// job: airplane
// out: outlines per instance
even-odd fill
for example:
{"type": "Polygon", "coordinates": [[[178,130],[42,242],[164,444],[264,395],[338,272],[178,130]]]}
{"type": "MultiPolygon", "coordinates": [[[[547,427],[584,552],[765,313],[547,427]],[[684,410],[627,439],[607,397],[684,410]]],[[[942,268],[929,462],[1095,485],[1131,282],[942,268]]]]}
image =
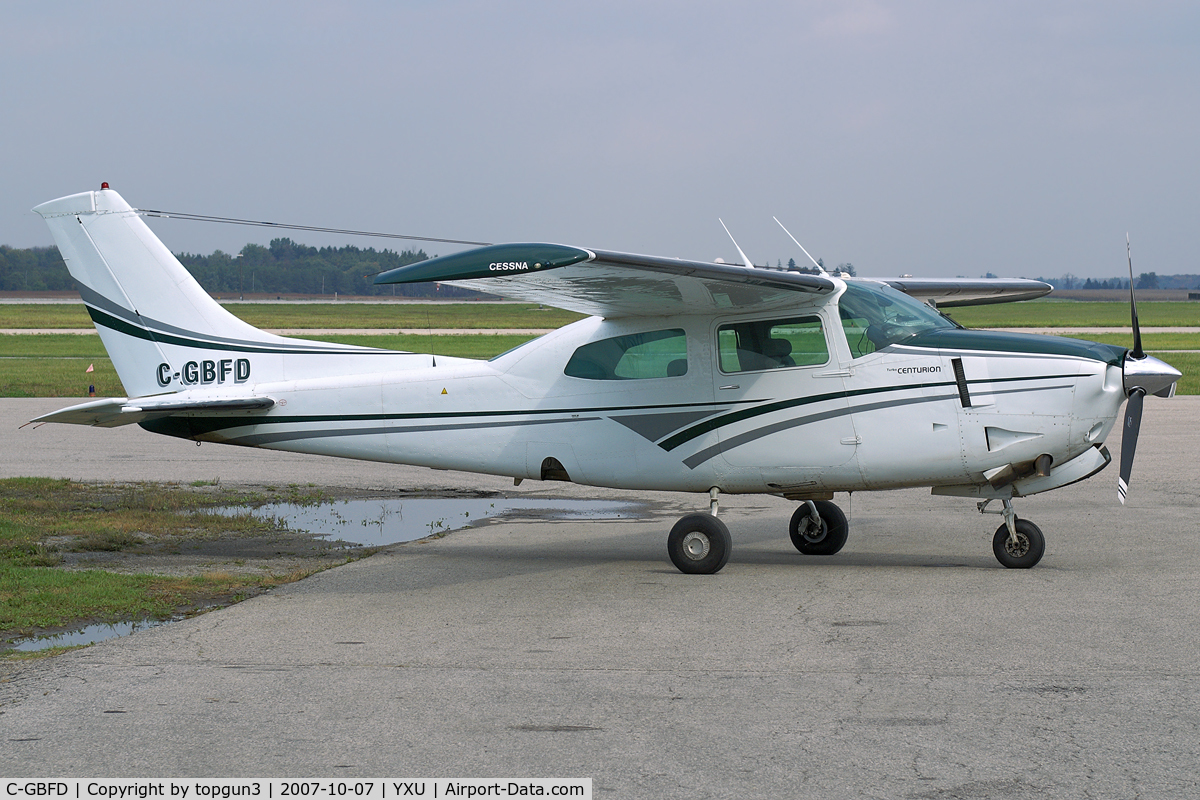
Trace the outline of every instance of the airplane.
{"type": "Polygon", "coordinates": [[[377,284],[439,281],[591,315],[486,361],[309,341],[269,334],[234,317],[209,296],[118,193],[104,183],[101,189],[55,199],[32,209],[45,219],[129,397],[93,400],[31,420],[109,427],[137,424],[149,431],[184,439],[463,471],[627,490],[661,490],[708,494],[708,509],[679,518],[667,537],[668,556],[684,574],[715,574],[728,563],[731,533],[718,515],[720,494],[767,493],[797,502],[788,533],[798,552],[819,557],[841,551],[850,528],[834,494],[928,486],[934,494],[974,499],[979,511],[1004,517],[993,538],[993,554],[1005,568],[1032,568],[1043,556],[1046,538],[1038,526],[1016,514],[1013,500],[1089,479],[1112,461],[1104,443],[1127,400],[1118,499],[1125,501],[1145,394],[1171,396],[1182,373],[1143,352],[1132,291],[1133,349],[1066,338],[962,328],[936,308],[1030,299],[1053,290],[1046,282],[1021,279],[876,279],[777,271],[743,265],[664,258],[546,243],[493,244],[379,273],[377,284]]]}

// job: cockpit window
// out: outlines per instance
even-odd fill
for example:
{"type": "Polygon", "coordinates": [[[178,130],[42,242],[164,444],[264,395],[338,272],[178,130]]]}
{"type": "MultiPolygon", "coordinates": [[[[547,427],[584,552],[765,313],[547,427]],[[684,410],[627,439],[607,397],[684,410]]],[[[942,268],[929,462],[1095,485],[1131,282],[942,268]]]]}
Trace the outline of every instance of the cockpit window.
{"type": "Polygon", "coordinates": [[[828,349],[819,318],[814,316],[782,319],[745,322],[722,325],[718,330],[719,365],[722,372],[729,373],[766,370],[798,366],[824,365],[829,359],[828,349]]]}
{"type": "Polygon", "coordinates": [[[848,281],[846,290],[839,300],[839,312],[852,357],[856,358],[902,341],[919,333],[940,328],[955,328],[956,324],[929,306],[885,284],[867,283],[848,281]]]}
{"type": "Polygon", "coordinates": [[[685,333],[683,329],[670,329],[615,337],[585,344],[576,350],[564,369],[566,376],[595,380],[621,380],[685,376],[688,368],[685,333]]]}

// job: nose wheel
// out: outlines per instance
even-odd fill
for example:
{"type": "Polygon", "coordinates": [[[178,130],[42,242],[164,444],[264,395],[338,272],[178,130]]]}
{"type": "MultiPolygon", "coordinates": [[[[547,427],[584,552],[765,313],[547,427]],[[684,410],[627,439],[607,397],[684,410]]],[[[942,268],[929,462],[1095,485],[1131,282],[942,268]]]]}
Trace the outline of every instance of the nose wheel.
{"type": "Polygon", "coordinates": [[[1029,569],[1036,565],[1042,558],[1045,548],[1045,538],[1040,528],[1033,523],[1023,519],[1016,519],[1015,524],[1015,536],[1011,534],[1007,524],[1001,525],[997,530],[993,539],[993,550],[998,561],[1005,567],[1015,569],[1029,569]]]}
{"type": "Polygon", "coordinates": [[[981,502],[978,507],[981,513],[1003,514],[1005,521],[996,531],[993,538],[993,551],[998,561],[1008,569],[1029,569],[1036,565],[1044,555],[1045,547],[1045,538],[1040,528],[1032,522],[1017,518],[1010,499],[1002,499],[1002,510],[988,510],[990,500],[981,502]]]}
{"type": "Polygon", "coordinates": [[[789,530],[791,541],[798,551],[807,555],[832,555],[840,551],[846,542],[848,534],[848,524],[846,516],[838,506],[830,501],[807,501],[798,507],[791,519],[789,530]]]}

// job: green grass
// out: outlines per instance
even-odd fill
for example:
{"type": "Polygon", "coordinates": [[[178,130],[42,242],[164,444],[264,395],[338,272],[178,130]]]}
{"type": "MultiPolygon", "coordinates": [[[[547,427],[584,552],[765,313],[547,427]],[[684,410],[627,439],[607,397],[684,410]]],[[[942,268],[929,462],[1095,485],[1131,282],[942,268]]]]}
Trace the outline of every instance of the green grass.
{"type": "Polygon", "coordinates": [[[92,327],[92,322],[83,303],[61,304],[0,304],[0,329],[45,329],[66,328],[79,329],[92,327]]]}
{"type": "Polygon", "coordinates": [[[35,631],[68,627],[77,623],[106,622],[148,618],[166,619],[181,609],[204,603],[214,602],[263,585],[263,579],[238,577],[225,574],[180,578],[146,575],[125,575],[98,570],[72,571],[27,567],[0,567],[0,638],[28,636],[35,631]]]}
{"type": "Polygon", "coordinates": [[[126,394],[108,358],[43,357],[39,358],[0,358],[0,397],[66,397],[87,398],[89,385],[94,385],[97,397],[120,397],[126,394]],[[94,365],[95,371],[91,373],[86,372],[88,365],[94,365]]]}
{"type": "MultiPolygon", "coordinates": [[[[1147,350],[1200,350],[1200,334],[1186,333],[1178,334],[1174,333],[1156,334],[1142,334],[1143,348],[1147,350]]],[[[1081,333],[1068,338],[1076,338],[1108,344],[1132,348],[1133,344],[1132,334],[1085,334],[1081,333]]]]}
{"type": "Polygon", "coordinates": [[[246,304],[230,305],[225,308],[255,327],[272,329],[351,328],[375,329],[382,328],[435,329],[458,328],[483,329],[511,328],[526,329],[554,329],[583,318],[582,314],[529,304],[503,304],[478,302],[445,304],[352,304],[348,303],[320,304],[246,304]]]}
{"type": "MultiPolygon", "coordinates": [[[[553,329],[582,318],[579,314],[531,304],[467,303],[296,303],[272,304],[232,304],[225,307],[241,319],[257,327],[273,329],[380,328],[438,329],[455,328],[494,329],[498,328],[553,329]]],[[[1039,300],[1027,302],[976,306],[946,310],[949,315],[968,327],[1128,327],[1131,321],[1127,302],[1082,302],[1039,300]]],[[[91,328],[91,322],[82,304],[0,305],[0,329],[71,328],[91,328]]],[[[1200,327],[1200,302],[1143,302],[1138,305],[1140,323],[1147,327],[1170,326],[1200,327]]]]}
{"type": "MultiPolygon", "coordinates": [[[[20,478],[0,480],[0,640],[83,623],[166,617],[201,605],[226,604],[270,586],[298,579],[312,571],[270,576],[243,576],[217,572],[188,578],[119,574],[98,570],[74,571],[56,568],[65,552],[131,550],[182,538],[201,539],[229,532],[256,535],[278,531],[276,524],[247,515],[229,517],[208,512],[213,506],[262,504],[268,495],[223,490],[200,492],[182,487],[156,484],[86,484],[54,479],[20,478]]],[[[321,493],[292,487],[269,495],[275,501],[304,503],[323,500],[321,493]]]]}
{"type": "MultiPolygon", "coordinates": [[[[945,313],[966,327],[1130,327],[1129,303],[1107,302],[1076,302],[1045,300],[944,309],[945,313]]],[[[1200,327],[1200,302],[1140,302],[1138,306],[1139,324],[1144,327],[1200,327]]]]}
{"type": "Polygon", "coordinates": [[[17,358],[61,358],[70,357],[94,359],[107,359],[107,353],[99,336],[93,335],[67,334],[0,334],[0,357],[17,358]]]}
{"type": "MultiPolygon", "coordinates": [[[[531,329],[554,329],[584,317],[580,314],[532,304],[487,303],[360,303],[339,302],[333,303],[232,304],[225,306],[231,313],[256,327],[270,329],[387,328],[430,329],[463,328],[486,329],[508,328],[531,329]]],[[[0,329],[20,329],[91,328],[92,323],[83,304],[0,304],[0,329]]]]}

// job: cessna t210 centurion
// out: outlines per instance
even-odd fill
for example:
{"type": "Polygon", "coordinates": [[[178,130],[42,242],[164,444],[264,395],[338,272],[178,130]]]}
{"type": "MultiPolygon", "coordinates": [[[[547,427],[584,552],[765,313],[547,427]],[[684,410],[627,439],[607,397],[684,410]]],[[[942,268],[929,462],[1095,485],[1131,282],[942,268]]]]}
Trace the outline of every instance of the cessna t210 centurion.
{"type": "Polygon", "coordinates": [[[98,400],[60,410],[34,420],[111,427],[135,423],[152,432],[195,440],[542,480],[560,480],[617,489],[708,493],[709,511],[683,516],[668,535],[668,556],[683,573],[717,573],[732,550],[730,532],[717,515],[720,493],[768,493],[798,501],[788,533],[801,554],[838,553],[847,539],[848,519],[833,501],[834,493],[930,486],[934,494],[966,497],[1004,517],[992,544],[1004,567],[1032,568],[1045,552],[1043,532],[1014,513],[1012,500],[1088,479],[1111,462],[1104,442],[1128,399],[1118,493],[1124,502],[1145,393],[1170,396],[1181,373],[1142,352],[1134,310],[1134,350],[1072,339],[963,329],[932,307],[1024,300],[1050,292],[1050,285],[1030,280],[855,279],[840,275],[791,273],[538,243],[490,245],[377,275],[376,284],[439,281],[592,315],[487,361],[321,343],[267,334],[232,316],[206,293],[119,194],[106,187],[53,200],[33,209],[46,220],[129,397],[98,400]]]}

